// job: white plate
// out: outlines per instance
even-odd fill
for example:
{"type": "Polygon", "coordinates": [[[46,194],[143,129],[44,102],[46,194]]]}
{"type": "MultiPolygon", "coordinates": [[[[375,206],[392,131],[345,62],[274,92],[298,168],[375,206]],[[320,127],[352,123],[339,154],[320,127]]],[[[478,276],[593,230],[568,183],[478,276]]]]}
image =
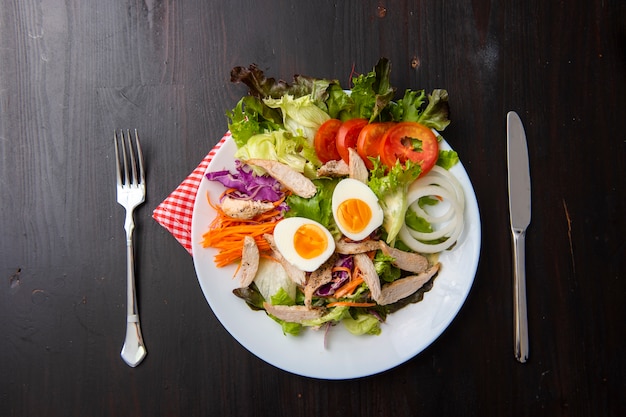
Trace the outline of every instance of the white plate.
{"type": "MultiPolygon", "coordinates": [[[[463,186],[466,199],[465,228],[454,249],[440,255],[442,268],[431,291],[425,293],[423,301],[408,306],[388,316],[379,336],[353,336],[341,324],[330,329],[325,349],[323,332],[305,328],[299,336],[284,335],[280,326],[261,311],[252,311],[244,301],[232,294],[232,290],[237,287],[238,277],[233,279],[235,267],[217,268],[212,261],[216,252],[213,248],[206,249],[201,246],[202,237],[216,213],[207,202],[207,191],[215,201],[225,188],[220,184],[203,178],[198,190],[192,218],[192,247],[196,272],[203,292],[211,308],[226,330],[242,345],[257,357],[285,371],[304,376],[323,379],[347,379],[367,376],[385,371],[405,362],[422,351],[437,339],[456,316],[470,291],[478,264],[481,240],[479,211],[472,185],[462,164],[457,164],[451,170],[463,186]]],[[[206,172],[228,169],[234,171],[234,153],[237,147],[229,137],[216,153],[206,172]]],[[[442,140],[441,149],[451,149],[446,142],[442,140]]]]}

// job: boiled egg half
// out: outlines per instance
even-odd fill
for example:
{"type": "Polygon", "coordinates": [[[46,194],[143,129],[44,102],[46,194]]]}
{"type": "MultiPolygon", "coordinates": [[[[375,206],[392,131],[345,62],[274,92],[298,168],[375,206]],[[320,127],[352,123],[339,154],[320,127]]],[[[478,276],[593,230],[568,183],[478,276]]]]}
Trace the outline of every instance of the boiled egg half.
{"type": "Polygon", "coordinates": [[[287,261],[302,271],[311,272],[317,270],[334,253],[335,247],[335,241],[330,233],[324,226],[317,222],[303,217],[286,218],[277,223],[274,229],[274,238],[277,249],[287,261]]]}
{"type": "Polygon", "coordinates": [[[360,241],[367,237],[383,223],[383,211],[378,203],[378,199],[372,190],[364,183],[355,179],[347,178],[340,181],[337,185],[333,193],[332,200],[332,210],[335,222],[343,234],[347,237],[355,241],[360,241]]]}

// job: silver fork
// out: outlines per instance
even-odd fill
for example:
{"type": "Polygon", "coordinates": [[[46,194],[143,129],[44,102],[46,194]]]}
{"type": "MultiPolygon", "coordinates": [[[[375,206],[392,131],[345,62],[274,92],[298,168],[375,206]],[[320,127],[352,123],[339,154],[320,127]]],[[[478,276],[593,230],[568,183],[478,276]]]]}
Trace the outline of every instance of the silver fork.
{"type": "Polygon", "coordinates": [[[135,367],[143,360],[147,353],[142,337],[136,300],[133,245],[133,232],[135,227],[133,217],[134,209],[145,201],[146,190],[145,185],[145,176],[142,153],[136,128],[134,132],[136,154],[133,148],[130,130],[114,132],[114,137],[116,160],[117,194],[117,202],[125,208],[126,214],[124,227],[126,232],[127,258],[127,324],[125,341],[121,353],[122,358],[130,367],[135,367]]]}

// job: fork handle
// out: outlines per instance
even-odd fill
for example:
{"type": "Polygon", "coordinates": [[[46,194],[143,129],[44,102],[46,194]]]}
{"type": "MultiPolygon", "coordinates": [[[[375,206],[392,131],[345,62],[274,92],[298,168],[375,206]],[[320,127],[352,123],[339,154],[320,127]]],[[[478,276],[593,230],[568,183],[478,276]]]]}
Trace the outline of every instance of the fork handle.
{"type": "Polygon", "coordinates": [[[133,242],[132,238],[134,229],[134,222],[132,218],[132,213],[127,212],[125,222],[127,254],[127,323],[125,341],[121,352],[121,356],[128,365],[132,367],[136,366],[143,360],[147,353],[142,337],[136,300],[133,242]]]}

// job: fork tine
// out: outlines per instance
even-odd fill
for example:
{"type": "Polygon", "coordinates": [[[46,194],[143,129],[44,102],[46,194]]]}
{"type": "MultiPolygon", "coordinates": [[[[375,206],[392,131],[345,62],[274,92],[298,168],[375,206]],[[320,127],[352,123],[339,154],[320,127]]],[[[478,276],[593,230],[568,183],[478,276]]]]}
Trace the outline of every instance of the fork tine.
{"type": "Polygon", "coordinates": [[[130,183],[128,161],[127,140],[125,137],[123,130],[120,131],[121,140],[122,154],[124,173],[123,181],[123,185],[129,185],[130,183]]]}
{"type": "Polygon", "coordinates": [[[130,181],[130,185],[138,185],[137,167],[137,163],[134,152],[130,131],[128,128],[126,131],[126,142],[128,146],[130,171],[131,178],[130,181]]]}
{"type": "Polygon", "coordinates": [[[117,131],[114,131],[115,157],[116,155],[116,177],[117,183],[118,185],[122,185],[121,171],[120,160],[119,144],[118,143],[119,141],[117,131]]]}
{"type": "Polygon", "coordinates": [[[140,177],[139,180],[141,184],[145,184],[145,174],[143,162],[143,156],[137,131],[137,129],[134,130],[135,136],[136,147],[137,153],[137,160],[139,167],[139,173],[140,177]]]}

